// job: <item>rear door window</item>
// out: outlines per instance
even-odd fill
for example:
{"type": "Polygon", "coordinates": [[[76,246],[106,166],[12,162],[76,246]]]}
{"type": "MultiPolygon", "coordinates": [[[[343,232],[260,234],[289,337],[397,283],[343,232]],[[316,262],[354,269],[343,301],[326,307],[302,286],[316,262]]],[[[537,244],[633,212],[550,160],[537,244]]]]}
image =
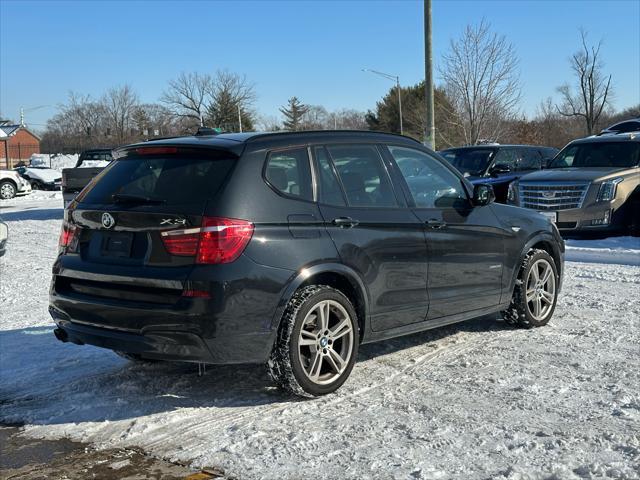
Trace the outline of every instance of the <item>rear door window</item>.
{"type": "Polygon", "coordinates": [[[175,205],[198,204],[202,205],[217,194],[237,159],[231,154],[219,153],[178,154],[168,156],[150,155],[142,155],[128,156],[112,162],[95,180],[93,184],[78,197],[79,202],[86,204],[114,204],[117,198],[130,197],[144,199],[164,205],[175,205]]]}
{"type": "Polygon", "coordinates": [[[360,207],[397,207],[397,201],[388,174],[375,145],[329,145],[327,149],[335,166],[346,195],[349,206],[360,207]]]}
{"type": "Polygon", "coordinates": [[[269,184],[284,195],[304,200],[313,200],[311,176],[308,154],[306,148],[297,148],[273,152],[270,153],[267,162],[265,172],[265,177],[269,184]]]}
{"type": "Polygon", "coordinates": [[[323,204],[338,206],[346,206],[343,194],[335,174],[333,165],[324,147],[314,147],[314,156],[317,164],[319,191],[319,202],[323,204]]]}

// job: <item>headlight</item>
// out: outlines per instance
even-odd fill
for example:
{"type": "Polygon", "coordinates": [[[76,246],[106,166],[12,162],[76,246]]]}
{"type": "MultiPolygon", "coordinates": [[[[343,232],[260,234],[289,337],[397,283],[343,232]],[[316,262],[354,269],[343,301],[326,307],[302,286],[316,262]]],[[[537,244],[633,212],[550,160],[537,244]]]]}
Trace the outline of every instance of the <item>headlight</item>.
{"type": "Polygon", "coordinates": [[[597,197],[597,201],[610,201],[614,199],[616,194],[617,185],[624,180],[621,178],[616,178],[603,182],[600,186],[599,191],[597,197]]]}
{"type": "Polygon", "coordinates": [[[508,203],[512,204],[516,204],[516,196],[517,182],[511,182],[508,187],[507,198],[508,203]]]}

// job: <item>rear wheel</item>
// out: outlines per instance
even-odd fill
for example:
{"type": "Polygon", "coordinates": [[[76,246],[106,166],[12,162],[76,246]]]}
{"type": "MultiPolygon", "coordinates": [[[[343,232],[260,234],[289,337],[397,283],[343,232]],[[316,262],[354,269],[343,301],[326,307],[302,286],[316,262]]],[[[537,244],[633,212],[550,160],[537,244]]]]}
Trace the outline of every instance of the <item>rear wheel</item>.
{"type": "Polygon", "coordinates": [[[510,324],[528,328],[546,325],[552,317],[557,302],[558,286],[559,280],[554,260],[545,250],[533,249],[528,252],[521,266],[510,306],[503,314],[505,321],[510,324]]]}
{"type": "Polygon", "coordinates": [[[268,363],[269,373],[272,379],[284,390],[301,396],[314,397],[334,392],[346,381],[354,365],[358,347],[358,324],[355,309],[347,297],[337,290],[327,286],[309,286],[301,289],[292,297],[284,313],[277,340],[268,363]]]}
{"type": "Polygon", "coordinates": [[[17,190],[15,185],[9,181],[0,182],[0,199],[8,200],[14,198],[16,195],[17,190]]]}

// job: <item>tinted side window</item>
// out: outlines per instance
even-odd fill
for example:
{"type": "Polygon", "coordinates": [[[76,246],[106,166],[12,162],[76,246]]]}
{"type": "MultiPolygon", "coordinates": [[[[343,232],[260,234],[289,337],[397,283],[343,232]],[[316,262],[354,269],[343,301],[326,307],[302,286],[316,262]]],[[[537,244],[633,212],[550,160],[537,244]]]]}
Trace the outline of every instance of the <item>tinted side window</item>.
{"type": "Polygon", "coordinates": [[[511,148],[500,148],[495,157],[494,165],[504,165],[510,167],[511,170],[515,170],[516,168],[518,156],[516,150],[511,148]]]}
{"type": "Polygon", "coordinates": [[[467,196],[459,178],[437,160],[423,152],[409,148],[390,146],[388,147],[397,164],[405,164],[409,161],[419,163],[420,168],[411,172],[400,169],[417,207],[430,208],[443,208],[466,204],[467,196]]]}
{"type": "Polygon", "coordinates": [[[397,206],[397,202],[389,179],[381,158],[375,146],[371,145],[334,145],[327,148],[342,182],[349,206],[355,206],[388,207],[397,206]]]}
{"type": "Polygon", "coordinates": [[[333,166],[324,147],[317,147],[313,150],[317,165],[319,190],[319,201],[324,204],[340,206],[344,206],[345,202],[342,191],[334,172],[333,166]]]}
{"type": "Polygon", "coordinates": [[[536,170],[541,168],[541,163],[542,159],[538,151],[532,148],[523,148],[525,149],[520,149],[521,153],[520,161],[518,165],[518,170],[536,170]]]}
{"type": "Polygon", "coordinates": [[[306,148],[295,148],[297,149],[284,150],[270,153],[267,162],[265,173],[266,180],[277,190],[286,195],[306,200],[312,200],[312,186],[310,169],[308,156],[306,148]]]}

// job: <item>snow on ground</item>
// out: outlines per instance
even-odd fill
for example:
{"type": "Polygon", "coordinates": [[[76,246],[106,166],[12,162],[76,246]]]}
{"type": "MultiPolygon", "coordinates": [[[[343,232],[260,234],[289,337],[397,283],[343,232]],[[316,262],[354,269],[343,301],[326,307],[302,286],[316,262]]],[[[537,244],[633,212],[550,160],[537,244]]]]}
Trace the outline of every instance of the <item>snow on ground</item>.
{"type": "Polygon", "coordinates": [[[336,395],[309,401],[289,398],[271,386],[262,366],[209,367],[201,378],[194,366],[179,364],[132,365],[105,349],[57,343],[47,311],[47,293],[62,213],[60,198],[18,199],[0,213],[10,227],[9,252],[0,262],[0,421],[26,422],[26,434],[49,438],[68,437],[105,447],[134,445],[162,458],[189,462],[196,466],[218,466],[240,478],[388,478],[519,479],[640,478],[640,267],[615,261],[621,250],[640,255],[634,239],[570,244],[569,258],[575,248],[601,249],[600,263],[567,262],[564,291],[550,326],[529,331],[513,329],[491,317],[362,347],[352,376],[336,395]]]}

